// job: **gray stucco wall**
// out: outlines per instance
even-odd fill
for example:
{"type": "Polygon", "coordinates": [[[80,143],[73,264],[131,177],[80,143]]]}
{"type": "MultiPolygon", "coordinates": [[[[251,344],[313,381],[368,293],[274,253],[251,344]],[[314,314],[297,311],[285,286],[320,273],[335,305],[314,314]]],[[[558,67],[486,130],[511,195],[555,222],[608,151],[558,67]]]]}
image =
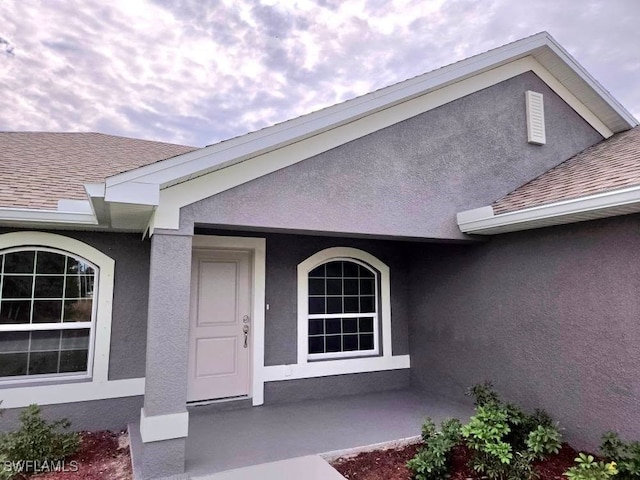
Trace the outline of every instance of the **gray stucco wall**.
{"type": "Polygon", "coordinates": [[[390,267],[392,326],[392,347],[394,355],[403,355],[409,352],[408,333],[408,291],[409,259],[406,254],[406,244],[388,241],[265,233],[256,233],[221,231],[198,229],[195,233],[203,233],[242,236],[252,235],[266,238],[266,302],[270,307],[265,313],[265,365],[293,364],[297,362],[297,265],[312,255],[324,249],[338,246],[358,248],[375,256],[390,267]]]}
{"type": "MultiPolygon", "coordinates": [[[[132,234],[97,232],[63,231],[48,231],[48,232],[76,239],[94,247],[115,260],[115,280],[112,313],[112,324],[109,375],[110,380],[145,377],[146,336],[149,283],[149,266],[150,244],[148,240],[143,241],[140,234],[132,234]]],[[[0,228],[0,234],[18,230],[16,229],[0,228]]]]}
{"type": "Polygon", "coordinates": [[[304,231],[319,231],[429,238],[464,239],[455,222],[456,212],[487,205],[602,138],[533,73],[529,72],[379,131],[184,208],[181,216],[184,225],[198,221],[206,224],[277,228],[304,231]],[[533,90],[544,94],[548,144],[541,147],[526,143],[525,90],[533,90]]]}
{"type": "Polygon", "coordinates": [[[366,393],[406,389],[410,388],[410,369],[397,370],[344,375],[273,382],[265,383],[265,404],[301,401],[313,399],[332,398],[349,395],[356,395],[366,393]]]}
{"type": "MultiPolygon", "coordinates": [[[[53,405],[42,405],[43,418],[50,421],[66,418],[71,421],[71,429],[76,431],[87,430],[91,431],[106,430],[116,431],[125,429],[128,423],[139,418],[143,400],[142,396],[130,397],[53,405]]],[[[0,432],[13,430],[19,427],[19,414],[24,409],[18,408],[5,410],[0,419],[0,432]]]]}
{"type": "Polygon", "coordinates": [[[566,429],[566,437],[578,447],[595,448],[603,432],[612,428],[631,440],[640,438],[640,225],[640,215],[629,216],[497,236],[487,244],[437,246],[415,245],[412,274],[410,340],[412,384],[430,392],[458,398],[469,385],[491,379],[505,397],[531,408],[540,407],[549,411],[566,429]]]}

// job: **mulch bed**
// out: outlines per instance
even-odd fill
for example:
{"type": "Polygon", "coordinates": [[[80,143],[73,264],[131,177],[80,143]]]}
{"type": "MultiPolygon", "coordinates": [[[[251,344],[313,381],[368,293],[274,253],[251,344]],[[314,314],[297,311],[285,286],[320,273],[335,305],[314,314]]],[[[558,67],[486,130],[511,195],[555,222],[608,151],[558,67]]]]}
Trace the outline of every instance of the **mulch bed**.
{"type": "Polygon", "coordinates": [[[77,454],[65,460],[65,472],[50,472],[33,475],[29,479],[48,480],[129,480],[133,479],[127,431],[117,433],[106,431],[99,432],[81,432],[81,447],[77,454]],[[77,471],[74,471],[77,464],[77,471]]]}
{"type": "MultiPolygon", "coordinates": [[[[333,467],[349,480],[412,480],[412,474],[406,467],[406,462],[416,454],[420,445],[409,445],[402,448],[368,452],[362,453],[354,457],[339,459],[332,463],[333,467]]],[[[574,465],[574,460],[578,455],[575,449],[564,443],[558,455],[553,455],[543,461],[535,462],[535,468],[540,475],[539,480],[567,480],[562,474],[574,465]]],[[[452,463],[451,480],[480,480],[479,476],[475,475],[468,465],[470,453],[463,445],[454,448],[452,455],[452,463]]]]}

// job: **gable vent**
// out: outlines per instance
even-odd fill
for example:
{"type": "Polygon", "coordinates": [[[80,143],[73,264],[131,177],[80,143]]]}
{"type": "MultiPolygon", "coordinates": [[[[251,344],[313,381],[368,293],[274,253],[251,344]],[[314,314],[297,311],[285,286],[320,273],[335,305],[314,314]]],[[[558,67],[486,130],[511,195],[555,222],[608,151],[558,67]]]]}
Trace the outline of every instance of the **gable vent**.
{"type": "Polygon", "coordinates": [[[546,143],[546,139],[544,113],[543,94],[531,91],[526,91],[526,108],[527,124],[528,142],[532,144],[543,145],[546,143]]]}

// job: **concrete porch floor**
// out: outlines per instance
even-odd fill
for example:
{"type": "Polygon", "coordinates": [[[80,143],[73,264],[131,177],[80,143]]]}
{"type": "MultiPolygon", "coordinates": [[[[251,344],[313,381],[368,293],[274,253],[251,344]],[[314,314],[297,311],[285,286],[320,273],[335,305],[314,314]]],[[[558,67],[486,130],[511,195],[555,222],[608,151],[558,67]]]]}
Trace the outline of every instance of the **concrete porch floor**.
{"type": "Polygon", "coordinates": [[[236,410],[213,412],[205,407],[190,408],[189,434],[186,447],[186,467],[188,475],[195,477],[257,464],[352,448],[411,437],[418,435],[425,416],[430,416],[438,423],[448,417],[457,417],[464,421],[472,414],[472,407],[440,399],[434,399],[410,390],[396,391],[246,408],[236,410]]]}

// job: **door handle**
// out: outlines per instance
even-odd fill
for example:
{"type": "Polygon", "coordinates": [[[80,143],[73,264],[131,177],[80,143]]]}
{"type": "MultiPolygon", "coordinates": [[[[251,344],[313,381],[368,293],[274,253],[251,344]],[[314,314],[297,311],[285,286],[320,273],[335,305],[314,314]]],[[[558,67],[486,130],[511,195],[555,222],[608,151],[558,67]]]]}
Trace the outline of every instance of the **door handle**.
{"type": "Polygon", "coordinates": [[[244,337],[244,345],[243,345],[245,349],[248,348],[248,339],[249,327],[248,325],[244,325],[243,329],[244,337]]]}

